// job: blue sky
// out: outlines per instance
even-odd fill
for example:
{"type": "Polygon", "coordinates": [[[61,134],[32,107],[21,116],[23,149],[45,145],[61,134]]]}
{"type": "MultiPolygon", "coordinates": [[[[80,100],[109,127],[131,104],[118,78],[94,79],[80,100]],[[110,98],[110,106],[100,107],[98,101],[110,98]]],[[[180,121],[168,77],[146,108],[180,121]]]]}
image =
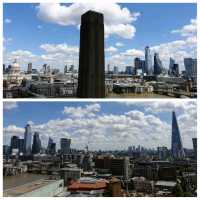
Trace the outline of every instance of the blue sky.
{"type": "Polygon", "coordinates": [[[64,137],[72,138],[72,146],[75,148],[83,148],[90,136],[92,141],[91,148],[96,149],[96,148],[107,149],[111,148],[109,144],[114,143],[112,148],[117,149],[126,149],[128,146],[133,145],[142,144],[147,147],[157,147],[157,145],[165,145],[170,147],[171,135],[171,112],[175,109],[177,116],[178,122],[185,147],[192,147],[191,138],[196,136],[196,102],[183,102],[175,103],[171,101],[169,102],[92,102],[17,102],[4,102],[4,143],[8,144],[12,135],[17,135],[23,138],[24,128],[27,123],[31,123],[33,131],[39,131],[44,147],[46,144],[50,135],[59,145],[59,138],[64,137]]]}
{"type": "MultiPolygon", "coordinates": [[[[152,52],[161,50],[160,55],[163,60],[164,64],[168,67],[169,56],[176,58],[178,63],[182,64],[182,57],[176,52],[181,49],[182,56],[188,56],[195,57],[196,49],[193,44],[183,44],[185,46],[178,47],[173,44],[174,41],[184,41],[189,38],[197,36],[195,31],[186,37],[181,36],[182,28],[186,25],[190,25],[192,19],[196,20],[196,4],[171,4],[118,4],[119,8],[119,24],[128,25],[130,29],[121,30],[121,34],[116,26],[117,31],[112,31],[105,40],[105,45],[108,50],[106,52],[106,63],[113,65],[119,65],[122,69],[126,65],[132,65],[134,57],[143,57],[143,49],[148,45],[152,48],[152,52]],[[169,46],[164,52],[162,45],[170,42],[170,48],[179,48],[174,51],[169,53],[169,46]],[[120,48],[116,46],[116,42],[123,44],[120,48]],[[124,8],[128,9],[129,15],[125,14],[124,8]],[[179,30],[179,33],[172,33],[173,30],[179,30]],[[131,31],[126,38],[124,33],[131,31]],[[193,51],[187,51],[189,45],[193,51]],[[133,17],[136,13],[140,13],[137,17],[133,17]],[[109,51],[109,47],[113,47],[116,49],[111,48],[109,51]],[[166,56],[166,53],[171,54],[166,56]]],[[[62,7],[70,7],[72,4],[63,4],[53,11],[58,12],[54,15],[47,12],[49,6],[43,7],[37,4],[4,4],[4,52],[4,63],[10,63],[14,57],[17,57],[21,65],[22,69],[26,69],[28,60],[34,63],[36,68],[46,62],[55,67],[62,69],[64,65],[57,56],[53,62],[45,58],[40,55],[51,55],[47,48],[41,48],[41,44],[57,45],[66,44],[71,47],[78,48],[79,42],[79,29],[77,28],[80,18],[80,14],[70,14],[69,21],[61,19],[69,16],[67,15],[59,16],[62,7]],[[65,25],[60,25],[64,20],[65,25]],[[75,20],[70,24],[70,20],[75,20]]],[[[115,17],[117,17],[114,11],[116,5],[111,5],[110,10],[102,6],[101,10],[109,13],[107,18],[105,13],[105,23],[112,25],[116,25],[115,17]]],[[[78,65],[77,60],[78,51],[72,54],[73,59],[67,57],[68,50],[65,48],[65,63],[78,65]]],[[[56,49],[53,53],[61,53],[59,46],[52,46],[56,49]]],[[[88,6],[79,5],[79,10],[85,10],[88,6]]]]}

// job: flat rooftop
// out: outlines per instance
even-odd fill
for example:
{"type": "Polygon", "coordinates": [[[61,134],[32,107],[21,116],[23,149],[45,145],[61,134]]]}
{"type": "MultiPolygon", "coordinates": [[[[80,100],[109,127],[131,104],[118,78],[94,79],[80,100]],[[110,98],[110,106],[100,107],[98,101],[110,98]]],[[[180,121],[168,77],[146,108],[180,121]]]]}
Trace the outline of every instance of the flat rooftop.
{"type": "Polygon", "coordinates": [[[26,193],[31,192],[45,186],[54,182],[58,180],[51,180],[43,179],[39,179],[41,180],[34,181],[23,185],[8,189],[3,192],[3,196],[6,197],[15,197],[20,196],[26,193]]]}
{"type": "Polygon", "coordinates": [[[176,186],[176,182],[174,181],[157,181],[155,185],[156,186],[162,186],[171,187],[175,187],[176,186]]]}

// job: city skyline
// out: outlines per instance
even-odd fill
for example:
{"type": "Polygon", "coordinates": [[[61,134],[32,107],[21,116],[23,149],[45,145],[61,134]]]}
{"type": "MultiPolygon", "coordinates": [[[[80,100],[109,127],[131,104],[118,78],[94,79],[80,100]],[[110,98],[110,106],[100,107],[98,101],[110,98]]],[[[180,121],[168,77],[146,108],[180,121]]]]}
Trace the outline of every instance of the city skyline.
{"type": "Polygon", "coordinates": [[[109,62],[112,66],[116,65],[124,69],[125,65],[133,65],[133,59],[136,57],[144,58],[144,48],[149,45],[153,53],[158,52],[160,57],[163,62],[165,68],[168,68],[169,56],[173,57],[178,64],[180,64],[180,69],[184,70],[183,61],[183,57],[196,57],[196,4],[110,4],[106,6],[101,4],[75,4],[19,4],[4,4],[4,64],[10,64],[13,59],[20,56],[19,62],[23,70],[26,70],[28,62],[33,62],[34,68],[40,68],[42,64],[47,63],[63,71],[65,64],[73,64],[77,67],[78,63],[79,41],[79,27],[81,14],[90,9],[99,11],[104,14],[105,24],[105,53],[106,66],[109,62]],[[187,11],[187,15],[182,16],[178,11],[180,9],[187,11]],[[23,20],[23,25],[26,24],[28,26],[22,26],[22,19],[26,14],[26,20],[23,20]],[[173,11],[174,15],[167,15],[173,11]],[[24,12],[18,12],[21,8],[24,12]],[[53,10],[55,15],[51,15],[53,10]],[[153,22],[153,26],[148,22],[153,22]],[[23,40],[20,35],[24,35],[23,40]],[[176,20],[171,19],[175,16],[176,20]],[[163,27],[158,29],[155,27],[163,27]],[[15,10],[18,10],[17,14],[15,10]]]}
{"type": "Polygon", "coordinates": [[[14,135],[19,136],[21,139],[24,135],[25,127],[28,122],[31,126],[33,132],[39,132],[43,147],[47,147],[48,138],[51,137],[59,146],[59,139],[63,137],[72,139],[72,148],[80,149],[84,149],[87,143],[90,143],[89,148],[92,150],[106,150],[127,149],[128,146],[141,144],[143,146],[149,148],[157,148],[157,146],[166,146],[170,149],[171,141],[171,133],[172,129],[171,125],[172,121],[171,116],[173,109],[176,113],[181,136],[183,141],[183,148],[192,148],[192,142],[191,138],[196,137],[196,102],[179,102],[175,103],[171,102],[128,102],[124,103],[120,102],[106,102],[102,103],[98,102],[94,103],[84,102],[33,102],[20,102],[16,103],[12,102],[8,102],[4,104],[4,144],[9,144],[10,137],[14,135]],[[38,114],[38,110],[40,110],[41,114],[38,114]],[[113,147],[109,147],[111,143],[113,147]]]}

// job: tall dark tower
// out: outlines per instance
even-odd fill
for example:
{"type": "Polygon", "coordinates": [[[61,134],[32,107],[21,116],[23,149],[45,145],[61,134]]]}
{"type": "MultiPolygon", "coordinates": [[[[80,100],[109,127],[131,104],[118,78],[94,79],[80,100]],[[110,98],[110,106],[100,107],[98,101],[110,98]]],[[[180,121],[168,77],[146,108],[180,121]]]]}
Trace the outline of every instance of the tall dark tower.
{"type": "Polygon", "coordinates": [[[175,112],[173,110],[172,117],[172,141],[171,145],[172,155],[175,159],[183,159],[185,156],[184,150],[183,148],[182,141],[178,125],[175,112]]]}
{"type": "Polygon", "coordinates": [[[78,83],[77,96],[81,98],[101,98],[105,97],[105,71],[104,67],[105,63],[104,58],[104,23],[103,14],[92,11],[89,11],[84,14],[81,17],[80,43],[79,62],[79,72],[78,83]]]}

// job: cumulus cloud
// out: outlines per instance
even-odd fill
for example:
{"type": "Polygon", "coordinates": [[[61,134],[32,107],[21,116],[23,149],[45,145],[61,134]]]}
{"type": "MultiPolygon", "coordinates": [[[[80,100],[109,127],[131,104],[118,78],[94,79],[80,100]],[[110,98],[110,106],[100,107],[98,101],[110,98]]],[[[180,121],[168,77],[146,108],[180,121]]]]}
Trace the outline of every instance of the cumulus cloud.
{"type": "Polygon", "coordinates": [[[118,51],[118,49],[112,46],[109,47],[104,50],[109,53],[113,53],[118,51]]]}
{"type": "Polygon", "coordinates": [[[118,42],[114,45],[118,47],[123,47],[125,45],[123,43],[119,42],[118,42]]]}
{"type": "Polygon", "coordinates": [[[85,117],[94,117],[95,115],[95,113],[99,112],[101,107],[100,104],[94,103],[96,104],[87,105],[83,108],[79,106],[80,107],[69,107],[65,106],[64,109],[63,114],[66,114],[72,117],[80,117],[78,118],[85,117]]]}
{"type": "Polygon", "coordinates": [[[6,110],[10,110],[14,109],[18,107],[18,104],[15,102],[4,102],[3,105],[3,109],[6,110]]]}
{"type": "Polygon", "coordinates": [[[119,5],[115,3],[95,2],[97,3],[74,3],[70,5],[65,5],[57,3],[41,3],[37,8],[38,12],[37,14],[38,18],[44,21],[56,24],[63,26],[74,26],[79,27],[80,25],[81,15],[89,10],[93,10],[104,14],[105,34],[107,37],[113,34],[117,35],[121,37],[129,39],[134,37],[136,30],[132,23],[137,20],[140,15],[138,12],[132,13],[127,8],[123,7],[123,8],[119,5]]]}
{"type": "Polygon", "coordinates": [[[190,22],[190,24],[185,25],[181,28],[180,29],[172,30],[171,33],[176,33],[181,34],[181,36],[185,37],[192,36],[197,33],[197,19],[191,19],[190,22]]]}
{"type": "MultiPolygon", "coordinates": [[[[63,112],[65,118],[61,119],[52,119],[44,123],[37,124],[32,122],[32,130],[39,132],[44,146],[47,146],[48,137],[52,137],[59,147],[59,139],[62,137],[67,137],[72,139],[72,148],[83,149],[89,140],[90,143],[89,148],[93,150],[103,149],[101,150],[127,149],[128,146],[140,144],[143,146],[151,148],[155,148],[159,145],[164,145],[170,148],[171,142],[171,121],[164,120],[165,117],[171,119],[171,111],[163,112],[165,115],[164,119],[160,114],[148,111],[142,111],[141,108],[147,109],[152,106],[146,102],[132,104],[133,107],[130,107],[129,111],[125,111],[120,114],[113,114],[109,112],[105,113],[101,112],[103,107],[100,103],[87,104],[86,106],[65,106],[63,112]]],[[[183,138],[184,147],[192,148],[192,137],[196,137],[196,116],[195,107],[192,108],[192,102],[190,108],[188,103],[186,106],[181,101],[180,106],[176,105],[175,108],[178,110],[177,117],[181,134],[183,138]],[[182,112],[179,112],[179,107],[182,107],[182,112]]],[[[10,125],[4,128],[4,137],[7,137],[16,134],[23,136],[24,130],[25,129],[14,125],[10,125]]],[[[152,101],[152,105],[155,109],[160,110],[159,106],[155,106],[152,101]]],[[[163,104],[162,108],[169,104],[163,104]]]]}
{"type": "Polygon", "coordinates": [[[59,53],[57,52],[62,53],[69,54],[78,53],[79,51],[79,50],[78,46],[71,46],[65,43],[59,44],[47,44],[49,43],[40,45],[41,50],[42,49],[46,51],[44,52],[51,53],[59,53]]]}

